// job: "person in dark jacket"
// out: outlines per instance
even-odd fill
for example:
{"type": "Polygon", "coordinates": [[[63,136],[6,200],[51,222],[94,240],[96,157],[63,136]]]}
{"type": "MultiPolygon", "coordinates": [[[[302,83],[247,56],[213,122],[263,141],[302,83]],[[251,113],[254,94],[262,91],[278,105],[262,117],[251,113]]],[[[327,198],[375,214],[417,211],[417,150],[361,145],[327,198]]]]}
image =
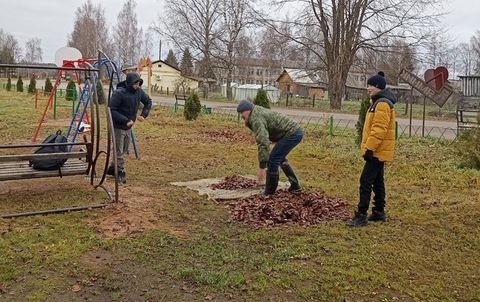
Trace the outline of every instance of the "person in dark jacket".
{"type": "Polygon", "coordinates": [[[386,82],[382,71],[377,74],[369,78],[367,82],[367,90],[371,98],[371,105],[366,115],[362,136],[361,150],[365,163],[360,179],[358,211],[354,213],[356,215],[346,224],[352,227],[357,227],[367,225],[369,221],[386,221],[385,210],[386,197],[384,179],[384,169],[385,163],[393,161],[395,145],[395,113],[394,106],[396,99],[392,91],[386,87],[386,82]],[[372,210],[372,214],[367,218],[367,212],[369,208],[372,189],[374,193],[374,206],[372,210]]]}
{"type": "MultiPolygon", "coordinates": [[[[117,164],[119,181],[125,184],[126,180],[126,174],[124,164],[124,156],[128,151],[131,135],[131,130],[137,120],[142,121],[147,117],[152,106],[152,102],[149,96],[140,88],[143,83],[143,81],[137,73],[128,73],[125,81],[118,83],[117,88],[114,92],[110,101],[109,108],[110,106],[114,127],[114,133],[116,141],[117,164]],[[140,103],[143,104],[142,112],[137,116],[140,103]]],[[[108,175],[114,175],[114,165],[112,160],[108,170],[108,175]]]]}
{"type": "Polygon", "coordinates": [[[292,168],[289,164],[286,158],[290,151],[300,143],[303,137],[303,130],[295,121],[285,116],[260,106],[256,106],[248,101],[244,100],[238,104],[237,111],[244,120],[246,125],[255,135],[258,148],[259,169],[258,174],[258,182],[262,185],[266,177],[264,194],[269,195],[274,194],[278,186],[279,176],[278,168],[281,167],[290,182],[290,186],[289,191],[299,191],[301,188],[298,180],[292,168]],[[269,148],[270,142],[276,143],[270,153],[269,148]]]}

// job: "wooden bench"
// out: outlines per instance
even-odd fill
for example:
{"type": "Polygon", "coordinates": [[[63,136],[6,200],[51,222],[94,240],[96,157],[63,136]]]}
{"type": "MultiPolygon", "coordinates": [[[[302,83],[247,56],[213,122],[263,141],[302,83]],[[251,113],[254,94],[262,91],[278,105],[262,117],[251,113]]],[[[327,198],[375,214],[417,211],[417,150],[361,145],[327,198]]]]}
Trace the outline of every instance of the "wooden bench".
{"type": "MultiPolygon", "coordinates": [[[[187,95],[179,95],[175,94],[175,99],[174,112],[176,112],[178,111],[178,107],[183,107],[185,106],[185,102],[188,97],[187,95]],[[180,101],[184,102],[182,103],[178,102],[180,101]]],[[[205,114],[211,114],[212,112],[212,108],[205,105],[204,104],[201,108],[202,112],[205,114]]]]}
{"type": "Polygon", "coordinates": [[[88,175],[91,167],[92,159],[92,144],[89,142],[81,143],[69,143],[47,144],[13,145],[1,145],[0,150],[9,149],[13,149],[38,148],[44,146],[66,146],[81,145],[85,146],[85,150],[67,152],[38,154],[30,153],[26,154],[0,155],[0,181],[28,179],[38,178],[57,177],[80,175],[88,175]],[[45,159],[68,159],[60,169],[46,171],[33,169],[29,164],[29,160],[42,160],[45,159]]]}

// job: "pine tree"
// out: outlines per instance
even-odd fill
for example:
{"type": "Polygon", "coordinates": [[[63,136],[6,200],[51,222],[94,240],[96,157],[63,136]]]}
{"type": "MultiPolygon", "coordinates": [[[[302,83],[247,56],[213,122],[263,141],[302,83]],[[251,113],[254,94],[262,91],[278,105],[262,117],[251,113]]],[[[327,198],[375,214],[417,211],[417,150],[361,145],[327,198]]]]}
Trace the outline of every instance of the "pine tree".
{"type": "Polygon", "coordinates": [[[193,61],[192,56],[189,50],[189,48],[186,48],[183,54],[180,66],[180,69],[182,73],[182,75],[186,75],[186,76],[194,74],[193,73],[193,61]]]}
{"type": "Polygon", "coordinates": [[[9,75],[6,86],[6,88],[7,91],[11,91],[12,86],[11,81],[11,79],[9,75]]]}
{"type": "Polygon", "coordinates": [[[47,77],[45,82],[44,93],[47,94],[45,93],[50,93],[52,91],[53,87],[53,86],[49,77],[47,77]]]}
{"type": "Polygon", "coordinates": [[[72,101],[77,99],[77,90],[75,82],[72,80],[70,80],[67,85],[66,92],[66,100],[68,101],[72,101]]]}
{"type": "Polygon", "coordinates": [[[178,68],[178,62],[176,57],[171,48],[168,53],[167,57],[165,61],[168,64],[174,67],[178,68]]]}
{"type": "Polygon", "coordinates": [[[259,89],[255,98],[253,102],[256,105],[261,106],[265,108],[270,108],[269,102],[268,98],[267,93],[264,89],[259,89]]]}
{"type": "Polygon", "coordinates": [[[30,78],[30,82],[27,90],[29,94],[34,94],[36,89],[36,80],[34,75],[33,74],[30,78]]]}
{"type": "Polygon", "coordinates": [[[356,143],[359,147],[362,141],[363,131],[366,115],[371,104],[369,98],[365,98],[361,103],[361,106],[359,110],[359,117],[357,122],[355,126],[356,128],[356,143]]]}
{"type": "Polygon", "coordinates": [[[198,95],[194,92],[185,102],[184,111],[184,115],[187,120],[196,120],[201,111],[201,104],[198,95]]]}
{"type": "Polygon", "coordinates": [[[20,78],[18,78],[16,86],[17,92],[22,92],[24,91],[23,86],[23,81],[21,76],[18,77],[20,78]]]}

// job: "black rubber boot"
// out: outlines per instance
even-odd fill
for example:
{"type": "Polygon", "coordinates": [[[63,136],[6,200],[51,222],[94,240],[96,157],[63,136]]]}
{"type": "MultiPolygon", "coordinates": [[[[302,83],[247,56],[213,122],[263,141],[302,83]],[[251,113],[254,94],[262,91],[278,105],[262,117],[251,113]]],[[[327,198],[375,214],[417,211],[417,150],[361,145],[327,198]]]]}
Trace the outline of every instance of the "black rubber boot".
{"type": "Polygon", "coordinates": [[[299,182],[294,172],[292,167],[290,166],[288,162],[284,162],[281,166],[281,167],[283,171],[287,177],[290,183],[290,187],[288,189],[289,192],[293,192],[300,191],[301,189],[299,182]]]}
{"type": "Polygon", "coordinates": [[[110,176],[114,176],[115,174],[115,172],[114,165],[110,165],[107,170],[107,173],[106,174],[110,176]]]}
{"type": "Polygon", "coordinates": [[[385,222],[386,220],[386,216],[384,211],[379,211],[374,209],[373,208],[372,213],[368,218],[368,221],[377,222],[385,222]]]}
{"type": "Polygon", "coordinates": [[[355,216],[350,220],[347,222],[347,226],[353,227],[357,227],[366,226],[368,223],[367,216],[368,215],[357,212],[355,212],[355,216]]]}
{"type": "Polygon", "coordinates": [[[277,171],[276,173],[267,171],[266,176],[266,183],[265,188],[264,195],[270,195],[274,194],[278,186],[279,178],[279,174],[277,171]]]}
{"type": "Polygon", "coordinates": [[[118,182],[124,184],[126,183],[126,172],[124,171],[119,171],[118,174],[118,182]]]}

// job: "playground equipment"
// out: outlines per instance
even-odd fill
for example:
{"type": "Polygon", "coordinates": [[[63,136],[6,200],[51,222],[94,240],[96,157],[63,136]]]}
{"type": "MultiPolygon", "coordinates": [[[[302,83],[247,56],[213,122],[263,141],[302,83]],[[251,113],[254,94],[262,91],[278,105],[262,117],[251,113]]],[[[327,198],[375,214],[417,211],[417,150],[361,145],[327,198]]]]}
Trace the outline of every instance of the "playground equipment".
{"type": "MultiPolygon", "coordinates": [[[[90,62],[91,60],[63,60],[62,66],[54,67],[45,67],[11,64],[0,64],[0,67],[13,68],[46,69],[57,70],[57,75],[61,75],[62,71],[73,71],[79,74],[83,73],[84,86],[82,92],[86,97],[85,102],[78,106],[83,109],[77,108],[77,114],[82,121],[88,109],[91,118],[89,136],[83,132],[83,142],[75,142],[76,137],[80,132],[80,123],[73,127],[74,118],[72,118],[68,131],[72,139],[65,143],[48,144],[51,146],[68,146],[67,152],[63,152],[44,154],[22,154],[0,155],[0,181],[80,175],[88,177],[94,189],[101,188],[106,192],[111,202],[118,202],[118,173],[116,159],[115,138],[113,132],[113,123],[110,109],[108,105],[113,90],[114,64],[103,52],[99,51],[97,69],[90,62]],[[103,130],[107,132],[106,146],[100,146],[102,127],[95,84],[100,75],[101,64],[108,65],[107,71],[109,78],[109,87],[106,110],[106,123],[103,130]],[[60,170],[52,171],[41,171],[35,170],[29,166],[28,160],[38,160],[41,159],[69,159],[60,170]],[[114,193],[110,192],[104,183],[111,156],[115,166],[114,193]],[[97,163],[101,157],[105,157],[104,167],[97,173],[97,163]]],[[[0,217],[5,218],[41,214],[75,211],[103,207],[109,203],[65,208],[59,208],[40,211],[1,214],[0,217]]],[[[14,144],[0,145],[0,149],[22,149],[46,146],[32,143],[24,145],[14,144]]],[[[52,93],[42,114],[42,118],[36,129],[36,136],[52,99],[52,93]]],[[[68,52],[63,56],[72,56],[74,51],[68,52]]],[[[57,76],[56,85],[58,86],[59,79],[57,76]]]]}

